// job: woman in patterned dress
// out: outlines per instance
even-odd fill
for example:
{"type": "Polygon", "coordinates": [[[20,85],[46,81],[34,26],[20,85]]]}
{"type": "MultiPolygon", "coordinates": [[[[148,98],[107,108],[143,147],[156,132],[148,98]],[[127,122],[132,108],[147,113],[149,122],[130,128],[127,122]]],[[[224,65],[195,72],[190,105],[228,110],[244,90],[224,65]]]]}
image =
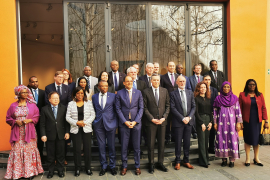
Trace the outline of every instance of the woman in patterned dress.
{"type": "Polygon", "coordinates": [[[37,124],[39,117],[39,110],[36,105],[32,94],[28,88],[23,85],[21,85],[14,88],[15,93],[16,97],[14,98],[19,100],[11,104],[11,105],[7,112],[6,121],[11,127],[11,132],[10,141],[12,148],[10,152],[8,161],[7,170],[5,176],[6,179],[18,179],[23,177],[26,178],[33,179],[33,176],[37,175],[44,172],[42,166],[39,152],[37,148],[37,139],[35,128],[35,124],[37,124]]]}
{"type": "Polygon", "coordinates": [[[235,159],[240,159],[239,150],[239,145],[238,132],[241,130],[242,116],[239,103],[237,96],[232,93],[231,85],[229,82],[225,81],[222,85],[220,90],[220,94],[215,100],[213,105],[214,109],[214,127],[217,132],[215,146],[215,153],[216,157],[222,158],[222,162],[221,166],[227,166],[227,158],[229,157],[230,162],[229,167],[234,167],[234,163],[235,159]]]}

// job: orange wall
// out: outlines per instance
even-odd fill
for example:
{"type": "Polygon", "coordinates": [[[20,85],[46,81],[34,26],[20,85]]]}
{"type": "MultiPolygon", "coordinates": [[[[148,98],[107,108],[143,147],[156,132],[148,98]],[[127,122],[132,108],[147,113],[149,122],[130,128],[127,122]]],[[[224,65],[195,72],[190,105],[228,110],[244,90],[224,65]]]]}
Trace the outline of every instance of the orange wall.
{"type": "Polygon", "coordinates": [[[10,135],[10,126],[5,123],[5,119],[6,113],[11,103],[15,101],[14,98],[14,87],[18,85],[18,78],[17,47],[17,43],[16,20],[16,11],[15,0],[7,0],[5,1],[1,1],[0,10],[0,22],[1,26],[0,31],[0,75],[1,79],[0,83],[1,91],[0,116],[0,150],[6,150],[10,149],[9,139],[10,135]]]}

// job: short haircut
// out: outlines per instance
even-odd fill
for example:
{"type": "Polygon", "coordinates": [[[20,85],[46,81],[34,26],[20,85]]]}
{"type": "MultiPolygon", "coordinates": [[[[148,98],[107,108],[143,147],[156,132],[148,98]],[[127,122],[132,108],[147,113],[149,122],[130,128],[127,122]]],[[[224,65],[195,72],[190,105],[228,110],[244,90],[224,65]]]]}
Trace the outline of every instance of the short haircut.
{"type": "Polygon", "coordinates": [[[147,68],[149,65],[153,65],[154,67],[154,64],[152,63],[147,63],[146,66],[147,68]]]}
{"type": "Polygon", "coordinates": [[[209,62],[209,66],[211,66],[211,63],[214,61],[216,61],[217,64],[217,60],[212,60],[209,62]]]}
{"type": "Polygon", "coordinates": [[[210,77],[211,80],[211,76],[207,74],[203,76],[203,79],[207,78],[205,77],[210,77]]]}
{"type": "Polygon", "coordinates": [[[157,62],[152,63],[154,64],[158,64],[159,66],[159,63],[157,62]]]}
{"type": "Polygon", "coordinates": [[[92,70],[90,66],[85,66],[84,69],[85,71],[85,68],[90,68],[90,70],[92,70]]]}
{"type": "Polygon", "coordinates": [[[193,70],[194,70],[196,66],[200,66],[202,70],[202,66],[199,62],[198,64],[195,64],[193,68],[193,70]]]}
{"type": "Polygon", "coordinates": [[[82,90],[83,90],[84,96],[83,100],[86,101],[88,101],[87,98],[85,91],[82,87],[78,86],[79,87],[76,87],[72,94],[72,98],[76,101],[76,93],[82,90]]]}
{"type": "Polygon", "coordinates": [[[60,96],[58,92],[54,91],[50,92],[48,95],[48,99],[50,99],[53,94],[57,94],[59,97],[60,99],[60,96]]]}
{"type": "Polygon", "coordinates": [[[179,75],[176,80],[180,77],[183,77],[186,81],[186,77],[185,76],[181,76],[179,75]]]}
{"type": "Polygon", "coordinates": [[[137,69],[133,67],[129,67],[127,70],[127,75],[133,68],[136,72],[137,74],[137,69]]]}
{"type": "Polygon", "coordinates": [[[38,78],[36,76],[32,76],[29,78],[29,82],[31,82],[31,79],[34,78],[38,78]]]}
{"type": "Polygon", "coordinates": [[[169,63],[172,62],[175,64],[174,61],[170,61],[167,63],[167,67],[169,63]]]}
{"type": "Polygon", "coordinates": [[[108,82],[103,80],[101,80],[98,82],[98,86],[100,86],[100,83],[105,82],[108,84],[108,82]]]}
{"type": "Polygon", "coordinates": [[[151,76],[151,80],[154,76],[158,76],[160,79],[160,75],[156,74],[158,73],[153,73],[151,76]]]}
{"type": "Polygon", "coordinates": [[[177,64],[176,67],[180,66],[184,67],[183,66],[182,64],[177,64]]]}
{"type": "Polygon", "coordinates": [[[61,71],[56,71],[55,76],[56,77],[59,75],[63,75],[63,72],[61,71]]]}
{"type": "Polygon", "coordinates": [[[112,60],[111,63],[113,62],[117,62],[118,64],[120,63],[116,60],[112,60]]]}

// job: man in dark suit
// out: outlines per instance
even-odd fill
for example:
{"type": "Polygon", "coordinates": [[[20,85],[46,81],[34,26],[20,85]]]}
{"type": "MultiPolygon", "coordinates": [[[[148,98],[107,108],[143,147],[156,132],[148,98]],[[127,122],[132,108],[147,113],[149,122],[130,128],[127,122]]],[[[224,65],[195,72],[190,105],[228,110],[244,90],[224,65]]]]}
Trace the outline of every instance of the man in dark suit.
{"type": "Polygon", "coordinates": [[[194,97],[194,95],[192,91],[185,89],[186,80],[184,76],[179,76],[176,81],[177,85],[178,85],[178,89],[170,93],[170,101],[172,117],[172,128],[174,129],[175,135],[175,156],[176,154],[175,163],[175,169],[178,170],[180,169],[180,165],[181,159],[180,160],[181,153],[181,149],[182,141],[183,139],[183,143],[184,159],[183,157],[184,166],[190,169],[194,168],[189,162],[190,139],[192,129],[192,125],[195,123],[194,120],[194,115],[196,107],[194,97]]]}
{"type": "Polygon", "coordinates": [[[47,161],[49,170],[47,177],[49,179],[53,177],[55,162],[56,160],[56,165],[58,172],[59,177],[64,177],[64,173],[65,149],[65,140],[69,139],[69,133],[70,127],[66,120],[66,107],[59,103],[60,95],[56,92],[49,92],[48,97],[50,104],[43,107],[41,111],[40,126],[41,138],[43,142],[46,142],[47,157],[47,161]]]}
{"type": "Polygon", "coordinates": [[[154,65],[154,69],[153,73],[160,75],[159,72],[159,63],[158,62],[154,62],[153,65],[154,65]]]}
{"type": "Polygon", "coordinates": [[[125,88],[119,91],[116,96],[116,109],[119,119],[119,127],[121,134],[121,150],[122,168],[121,175],[125,175],[127,170],[127,159],[128,145],[131,134],[133,135],[131,140],[133,144],[134,152],[134,158],[136,171],[135,172],[136,176],[141,174],[140,165],[140,144],[141,124],[141,120],[143,113],[143,109],[144,109],[142,93],[138,90],[133,88],[133,79],[129,76],[125,76],[124,82],[125,88]]]}
{"type": "Polygon", "coordinates": [[[59,92],[57,93],[60,94],[60,103],[65,106],[67,107],[68,103],[72,100],[71,97],[71,93],[67,85],[63,84],[63,75],[62,71],[57,71],[55,74],[54,78],[55,82],[51,84],[46,86],[45,89],[45,100],[46,104],[50,104],[48,97],[48,94],[53,91],[59,92]]]}
{"type": "MultiPolygon", "coordinates": [[[[39,112],[41,112],[41,108],[45,106],[45,91],[41,89],[38,88],[39,84],[37,77],[33,76],[29,78],[29,82],[28,87],[31,91],[35,100],[37,103],[37,107],[39,108],[39,112]]],[[[45,159],[43,153],[44,143],[41,139],[40,128],[40,121],[39,121],[36,126],[37,127],[36,130],[38,138],[37,139],[37,145],[40,153],[41,161],[44,162],[45,162],[45,159]]]]}
{"type": "Polygon", "coordinates": [[[123,88],[123,81],[126,75],[126,74],[123,73],[118,71],[119,67],[119,65],[118,61],[114,60],[112,61],[110,66],[112,71],[109,72],[110,76],[110,81],[113,82],[115,90],[116,93],[119,89],[120,91],[122,86],[123,88]]]}
{"type": "Polygon", "coordinates": [[[98,88],[100,89],[100,93],[96,93],[96,94],[92,96],[92,100],[94,108],[96,113],[96,117],[92,124],[96,133],[98,143],[99,151],[100,162],[101,166],[101,170],[99,174],[101,176],[105,175],[108,166],[106,156],[106,140],[107,138],[107,142],[109,151],[109,164],[112,176],[117,174],[117,172],[115,168],[116,161],[115,144],[115,135],[116,129],[118,125],[118,121],[116,112],[115,103],[115,96],[117,96],[113,93],[108,92],[108,83],[105,81],[101,80],[98,84],[98,88]]]}
{"type": "MultiPolygon", "coordinates": [[[[192,89],[192,92],[194,92],[196,88],[196,86],[199,82],[203,81],[203,76],[201,76],[202,68],[201,64],[195,64],[193,68],[194,75],[190,76],[189,79],[190,85],[192,89]]],[[[192,129],[192,135],[194,139],[197,139],[196,124],[195,122],[194,125],[192,129]]]]}
{"type": "Polygon", "coordinates": [[[209,64],[211,70],[205,73],[204,75],[210,75],[211,79],[211,85],[209,85],[215,88],[219,91],[223,82],[227,80],[224,73],[218,70],[216,69],[218,69],[218,65],[216,60],[211,60],[209,64]]]}
{"type": "Polygon", "coordinates": [[[190,85],[189,78],[183,74],[183,71],[184,69],[182,64],[178,64],[177,66],[176,64],[176,74],[180,76],[184,76],[186,79],[186,89],[192,90],[191,86],[190,85]]]}
{"type": "Polygon", "coordinates": [[[140,77],[139,80],[141,80],[145,82],[148,88],[152,86],[151,83],[151,77],[153,73],[154,69],[154,67],[153,63],[147,63],[146,66],[146,73],[145,75],[140,77]]]}
{"type": "MultiPolygon", "coordinates": [[[[133,81],[133,88],[137,89],[138,90],[142,91],[147,88],[147,86],[145,82],[141,80],[138,80],[137,77],[137,72],[136,68],[132,67],[129,67],[127,70],[127,75],[131,77],[133,81]]],[[[123,85],[119,87],[121,87],[121,89],[125,88],[125,86],[123,85]]]]}
{"type": "Polygon", "coordinates": [[[154,146],[157,137],[158,145],[158,163],[156,167],[167,173],[168,169],[163,165],[164,160],[164,156],[165,136],[167,122],[166,120],[170,111],[170,101],[168,92],[166,88],[159,87],[160,83],[160,75],[153,73],[151,79],[152,87],[148,88],[143,91],[144,105],[144,110],[146,118],[144,122],[147,128],[148,146],[148,158],[150,167],[149,168],[149,173],[153,174],[155,166],[154,163],[154,146]]]}
{"type": "MultiPolygon", "coordinates": [[[[203,80],[208,86],[209,89],[210,87],[211,94],[211,105],[213,110],[213,104],[215,99],[218,95],[218,93],[217,89],[211,86],[210,86],[211,82],[211,78],[210,75],[205,75],[203,79],[203,80]]],[[[215,146],[215,137],[216,133],[214,128],[211,128],[209,138],[209,147],[208,152],[214,154],[215,154],[215,150],[214,152],[215,146]]]]}
{"type": "MultiPolygon", "coordinates": [[[[172,61],[171,61],[167,63],[167,67],[168,73],[165,74],[161,76],[160,85],[162,87],[167,89],[168,93],[169,93],[177,89],[178,86],[177,85],[175,82],[178,76],[178,75],[174,73],[175,69],[175,63],[172,61]]],[[[168,122],[166,128],[166,133],[165,140],[166,138],[165,144],[169,144],[171,140],[174,141],[174,132],[171,132],[171,113],[170,113],[167,119],[168,122]]]]}

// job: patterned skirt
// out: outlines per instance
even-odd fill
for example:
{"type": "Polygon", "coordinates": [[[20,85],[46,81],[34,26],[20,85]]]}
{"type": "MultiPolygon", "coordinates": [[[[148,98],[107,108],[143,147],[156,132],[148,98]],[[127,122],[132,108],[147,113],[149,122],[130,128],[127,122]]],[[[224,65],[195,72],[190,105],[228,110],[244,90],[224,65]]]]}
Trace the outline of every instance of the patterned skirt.
{"type": "Polygon", "coordinates": [[[18,179],[24,177],[24,178],[28,178],[39,174],[44,172],[42,166],[39,152],[37,148],[37,143],[36,139],[31,139],[31,140],[30,144],[24,141],[25,135],[25,126],[21,126],[20,129],[20,136],[19,141],[15,142],[12,146],[12,148],[10,152],[8,161],[7,170],[5,176],[6,179],[18,179]]]}

